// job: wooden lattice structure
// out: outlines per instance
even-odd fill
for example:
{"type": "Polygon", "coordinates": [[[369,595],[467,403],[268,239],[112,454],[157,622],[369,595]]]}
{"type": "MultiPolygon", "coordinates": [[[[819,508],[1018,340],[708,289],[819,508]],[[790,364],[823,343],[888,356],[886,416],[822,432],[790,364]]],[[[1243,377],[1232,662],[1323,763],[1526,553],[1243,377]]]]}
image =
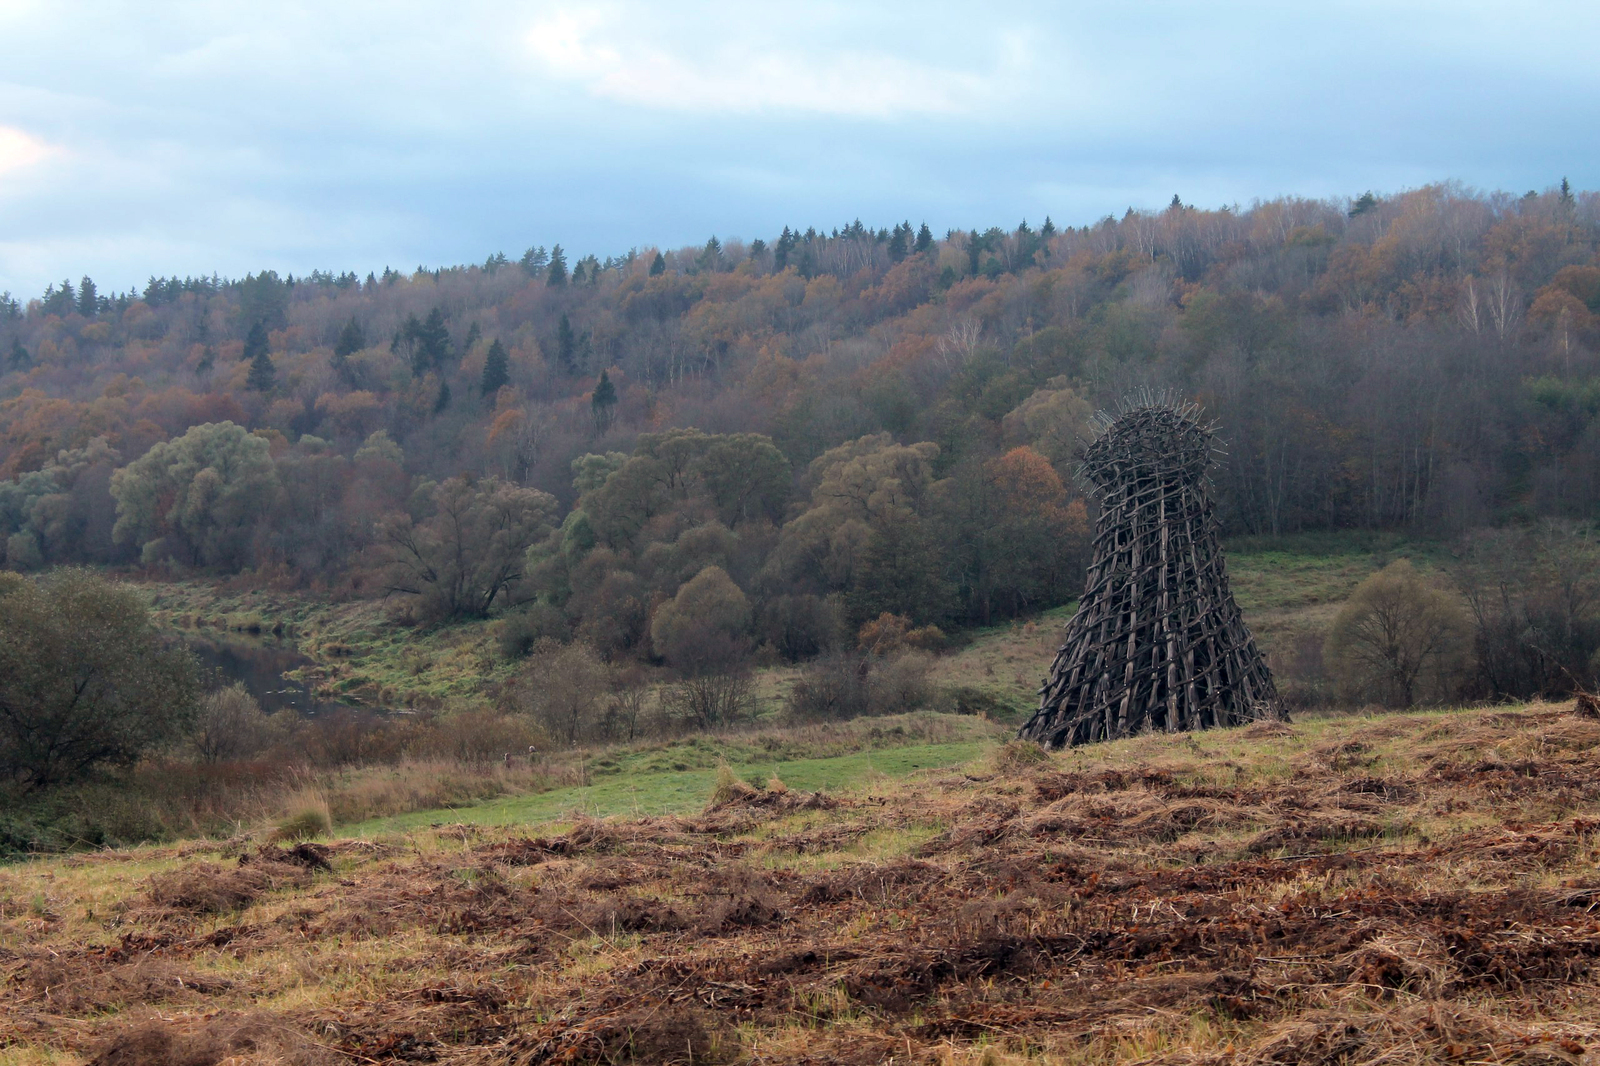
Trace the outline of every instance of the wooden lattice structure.
{"type": "Polygon", "coordinates": [[[1128,399],[1117,413],[1097,415],[1099,433],[1086,450],[1078,474],[1099,498],[1101,507],[1084,594],[1042,690],[1039,709],[1020,730],[1020,736],[1057,748],[1152,731],[1177,732],[1283,716],[1272,677],[1230,591],[1217,524],[1207,490],[1214,445],[1213,425],[1201,421],[1199,407],[1145,392],[1128,399]]]}

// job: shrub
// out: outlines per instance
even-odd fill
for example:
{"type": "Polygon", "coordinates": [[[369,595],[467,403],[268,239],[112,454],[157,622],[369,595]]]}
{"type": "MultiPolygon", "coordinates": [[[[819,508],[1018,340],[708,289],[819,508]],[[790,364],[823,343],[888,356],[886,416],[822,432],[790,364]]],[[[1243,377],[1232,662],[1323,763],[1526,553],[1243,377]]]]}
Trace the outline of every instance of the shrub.
{"type": "Polygon", "coordinates": [[[330,807],[326,797],[317,792],[304,792],[291,804],[288,816],[279,823],[272,834],[274,840],[301,841],[331,833],[332,823],[330,807]]]}
{"type": "Polygon", "coordinates": [[[538,642],[522,668],[504,690],[505,705],[515,713],[528,715],[555,741],[571,746],[594,735],[600,727],[605,703],[610,686],[610,672],[593,648],[582,642],[563,645],[547,639],[538,642]]]}
{"type": "Polygon", "coordinates": [[[868,678],[870,710],[875,714],[893,714],[911,711],[927,706],[933,700],[934,690],[928,679],[934,658],[926,652],[907,649],[874,664],[868,678]]]}
{"type": "Polygon", "coordinates": [[[867,681],[870,665],[863,657],[835,651],[820,657],[807,664],[791,688],[785,700],[785,714],[798,721],[839,720],[857,717],[869,713],[870,707],[867,681]]]}
{"type": "Polygon", "coordinates": [[[540,639],[564,641],[570,637],[570,628],[561,611],[550,604],[540,601],[528,605],[516,613],[508,616],[498,624],[497,640],[501,657],[508,660],[525,658],[540,639]]]}
{"type": "Polygon", "coordinates": [[[81,779],[105,766],[129,766],[153,748],[181,734],[194,714],[198,688],[196,667],[189,653],[163,646],[138,595],[85,570],[65,569],[31,581],[9,581],[0,588],[0,775],[33,790],[81,779]]]}
{"type": "Polygon", "coordinates": [[[1465,668],[1471,641],[1470,620],[1457,598],[1427,582],[1407,560],[1398,560],[1361,583],[1341,609],[1327,638],[1325,655],[1334,675],[1352,698],[1370,699],[1396,708],[1449,698],[1459,684],[1465,668]]]}
{"type": "Polygon", "coordinates": [[[927,678],[933,657],[922,651],[902,650],[884,659],[840,653],[822,656],[808,664],[792,687],[785,701],[785,713],[796,721],[840,720],[869,715],[902,713],[924,707],[933,701],[936,692],[927,678]]]}
{"type": "Polygon", "coordinates": [[[257,754],[271,743],[273,731],[268,719],[257,702],[241,682],[209,693],[200,700],[197,713],[189,735],[190,743],[200,761],[208,764],[244,758],[257,754]]]}
{"type": "Polygon", "coordinates": [[[412,746],[415,754],[452,759],[462,763],[480,766],[503,760],[506,755],[522,756],[530,746],[544,743],[543,731],[523,717],[481,710],[459,710],[433,721],[412,746]]]}
{"type": "Polygon", "coordinates": [[[731,725],[749,716],[754,710],[754,690],[748,671],[735,667],[726,670],[695,673],[668,687],[661,698],[663,712],[673,721],[699,729],[715,729],[731,725]]]}

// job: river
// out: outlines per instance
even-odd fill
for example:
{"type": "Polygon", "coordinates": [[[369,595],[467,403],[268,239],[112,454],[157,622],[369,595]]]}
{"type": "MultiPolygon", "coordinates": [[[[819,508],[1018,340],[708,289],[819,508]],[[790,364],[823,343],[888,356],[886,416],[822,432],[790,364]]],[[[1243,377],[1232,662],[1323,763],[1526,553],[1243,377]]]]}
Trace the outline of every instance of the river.
{"type": "Polygon", "coordinates": [[[311,664],[312,660],[298,651],[292,643],[269,639],[185,634],[183,642],[200,662],[207,688],[241,682],[267,713],[290,709],[308,717],[348,708],[346,704],[316,698],[306,684],[284,677],[286,672],[311,664]]]}

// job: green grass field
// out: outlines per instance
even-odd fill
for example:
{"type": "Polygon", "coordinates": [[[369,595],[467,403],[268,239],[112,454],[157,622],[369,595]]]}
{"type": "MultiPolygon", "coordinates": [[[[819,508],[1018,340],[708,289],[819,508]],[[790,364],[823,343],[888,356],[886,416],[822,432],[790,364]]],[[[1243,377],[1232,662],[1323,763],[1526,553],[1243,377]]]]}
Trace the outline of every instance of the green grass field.
{"type": "MultiPolygon", "coordinates": [[[[449,810],[425,811],[341,827],[340,836],[373,837],[448,822],[498,826],[538,826],[567,821],[574,817],[647,816],[702,810],[715,787],[716,769],[664,769],[618,773],[585,786],[569,787],[529,796],[509,796],[481,804],[449,810]]],[[[729,764],[738,777],[759,788],[775,777],[792,789],[828,792],[892,787],[895,780],[923,771],[956,768],[997,747],[999,740],[987,739],[925,744],[866,751],[834,757],[761,760],[729,764]]]]}

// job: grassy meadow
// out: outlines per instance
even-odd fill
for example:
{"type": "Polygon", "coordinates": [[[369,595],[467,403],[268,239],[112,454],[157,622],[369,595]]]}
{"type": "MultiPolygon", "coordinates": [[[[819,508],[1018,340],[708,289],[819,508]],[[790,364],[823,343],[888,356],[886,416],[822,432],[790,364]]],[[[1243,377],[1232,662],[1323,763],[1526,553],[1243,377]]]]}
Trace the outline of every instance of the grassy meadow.
{"type": "MultiPolygon", "coordinates": [[[[0,868],[0,975],[10,1007],[0,1018],[0,1064],[310,1063],[941,1063],[1595,1063],[1600,1045],[1600,775],[1600,723],[1557,705],[1524,707],[1386,715],[1325,715],[1194,735],[1145,737],[1059,754],[927,723],[920,743],[816,758],[716,744],[645,747],[589,768],[593,779],[529,802],[349,828],[295,847],[251,836],[51,858],[0,868]],[[619,788],[631,776],[644,800],[619,788]]],[[[818,733],[823,748],[886,740],[818,733]]]]}
{"type": "MultiPolygon", "coordinates": [[[[797,726],[771,715],[797,671],[769,668],[757,680],[767,714],[734,730],[570,751],[480,768],[421,762],[341,771],[308,783],[292,801],[326,812],[298,834],[281,831],[290,806],[268,804],[226,836],[47,857],[0,867],[0,981],[13,1008],[0,1016],[0,1066],[279,1063],[680,1063],[1183,1064],[1600,1063],[1600,723],[1569,704],[1369,714],[1325,702],[1285,722],[1179,736],[1153,735],[1054,754],[1010,741],[1071,615],[1067,606],[1028,620],[960,634],[929,679],[970,707],[797,726]]],[[[156,593],[164,625],[238,632],[279,627],[317,660],[313,680],[360,677],[397,700],[471,700],[505,671],[485,625],[418,633],[389,625],[370,603],[342,605],[184,585],[156,593]]],[[[1237,543],[1228,552],[1235,593],[1282,683],[1315,692],[1317,645],[1341,602],[1367,576],[1401,555],[1437,569],[1446,558],[1431,546],[1356,537],[1237,543]]]]}

